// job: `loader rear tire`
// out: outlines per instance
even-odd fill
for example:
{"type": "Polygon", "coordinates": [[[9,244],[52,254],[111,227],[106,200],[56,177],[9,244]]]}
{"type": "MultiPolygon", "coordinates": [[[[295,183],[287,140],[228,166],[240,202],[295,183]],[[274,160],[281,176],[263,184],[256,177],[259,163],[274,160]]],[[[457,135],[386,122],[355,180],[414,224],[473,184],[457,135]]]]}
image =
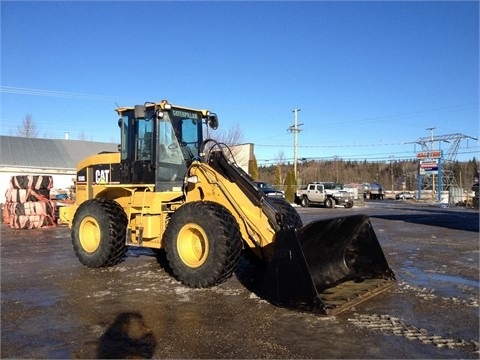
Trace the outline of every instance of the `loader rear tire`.
{"type": "Polygon", "coordinates": [[[236,220],[226,208],[216,203],[208,201],[196,201],[182,206],[171,215],[163,240],[168,263],[175,277],[187,286],[198,288],[211,287],[219,284],[231,277],[239,262],[242,246],[242,240],[239,227],[236,220]]]}
{"type": "Polygon", "coordinates": [[[74,216],[71,235],[74,250],[81,263],[86,266],[95,268],[111,266],[121,261],[124,256],[127,249],[126,244],[126,236],[127,218],[125,212],[121,206],[113,200],[107,199],[91,199],[81,204],[76,211],[74,216]]]}

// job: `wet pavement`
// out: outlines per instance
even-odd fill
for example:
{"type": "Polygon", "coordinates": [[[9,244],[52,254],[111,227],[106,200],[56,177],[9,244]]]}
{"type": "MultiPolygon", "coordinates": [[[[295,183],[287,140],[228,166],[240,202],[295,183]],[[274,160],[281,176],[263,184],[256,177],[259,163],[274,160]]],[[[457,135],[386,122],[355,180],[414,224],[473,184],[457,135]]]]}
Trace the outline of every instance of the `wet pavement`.
{"type": "Polygon", "coordinates": [[[334,317],[324,317],[277,307],[259,297],[248,284],[249,275],[256,270],[244,260],[235,276],[219,286],[208,289],[191,289],[174,280],[164,268],[162,257],[147,249],[130,249],[123,262],[111,268],[93,269],[83,267],[75,257],[70,240],[70,230],[63,225],[53,229],[17,230],[1,224],[1,358],[368,358],[479,358],[479,212],[464,208],[448,208],[412,202],[383,200],[367,202],[367,206],[350,209],[297,208],[305,224],[313,220],[362,213],[369,216],[389,264],[396,274],[398,282],[389,290],[334,317]]]}

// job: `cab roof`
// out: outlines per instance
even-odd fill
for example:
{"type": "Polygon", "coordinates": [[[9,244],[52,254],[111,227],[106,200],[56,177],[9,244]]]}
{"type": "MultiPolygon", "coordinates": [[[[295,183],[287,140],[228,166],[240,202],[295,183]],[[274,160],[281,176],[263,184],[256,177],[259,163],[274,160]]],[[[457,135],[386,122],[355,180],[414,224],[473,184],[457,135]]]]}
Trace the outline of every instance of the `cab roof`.
{"type": "MultiPolygon", "coordinates": [[[[201,112],[202,113],[202,117],[207,117],[210,113],[210,111],[205,109],[197,109],[189,107],[187,107],[179,105],[175,105],[170,103],[166,100],[162,100],[162,101],[155,103],[150,102],[146,103],[145,102],[145,107],[150,107],[157,106],[164,110],[170,105],[172,108],[185,110],[197,112],[201,112]]],[[[118,108],[114,110],[119,114],[129,110],[133,110],[135,106],[131,106],[129,107],[118,107],[118,108]]]]}

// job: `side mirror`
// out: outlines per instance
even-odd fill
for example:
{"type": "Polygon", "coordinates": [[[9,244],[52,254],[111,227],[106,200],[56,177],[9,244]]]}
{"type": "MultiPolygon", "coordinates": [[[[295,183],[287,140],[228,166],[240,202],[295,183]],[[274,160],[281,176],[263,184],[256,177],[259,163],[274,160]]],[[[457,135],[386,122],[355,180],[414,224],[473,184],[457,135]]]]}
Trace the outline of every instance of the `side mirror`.
{"type": "Polygon", "coordinates": [[[214,113],[210,113],[207,120],[207,124],[214,130],[216,130],[218,127],[219,123],[218,116],[214,113]]]}

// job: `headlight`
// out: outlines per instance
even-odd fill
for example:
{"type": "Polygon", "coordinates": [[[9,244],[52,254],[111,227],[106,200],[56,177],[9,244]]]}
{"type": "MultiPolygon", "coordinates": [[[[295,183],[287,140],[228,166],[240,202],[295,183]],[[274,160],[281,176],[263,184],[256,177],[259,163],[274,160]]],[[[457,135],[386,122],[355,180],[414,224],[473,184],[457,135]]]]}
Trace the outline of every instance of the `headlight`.
{"type": "Polygon", "coordinates": [[[198,176],[194,175],[195,176],[190,176],[186,178],[186,182],[189,183],[195,184],[198,183],[198,176]]]}

